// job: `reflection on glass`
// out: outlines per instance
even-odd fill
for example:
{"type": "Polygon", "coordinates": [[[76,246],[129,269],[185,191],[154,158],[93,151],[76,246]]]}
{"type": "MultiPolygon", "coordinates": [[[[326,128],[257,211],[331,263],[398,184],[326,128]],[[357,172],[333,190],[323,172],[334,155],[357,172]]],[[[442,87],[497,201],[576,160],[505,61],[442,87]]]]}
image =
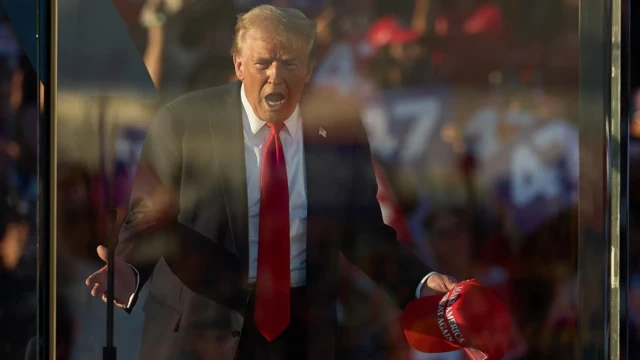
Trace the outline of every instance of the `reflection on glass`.
{"type": "MultiPolygon", "coordinates": [[[[636,89],[632,92],[631,105],[631,121],[629,129],[630,134],[629,153],[629,262],[628,314],[629,322],[629,357],[638,356],[640,353],[640,334],[639,330],[640,320],[640,269],[637,265],[640,257],[640,251],[637,240],[640,235],[640,230],[638,226],[639,203],[638,200],[638,187],[633,185],[637,183],[640,168],[638,164],[640,144],[637,139],[640,138],[640,92],[636,89]]],[[[637,13],[636,8],[633,13],[637,13]]]]}
{"type": "MultiPolygon", "coordinates": [[[[315,304],[308,316],[317,323],[307,338],[317,345],[316,357],[331,349],[351,359],[464,359],[462,350],[441,354],[422,353],[409,347],[399,318],[429,268],[460,280],[475,278],[494,291],[513,317],[506,358],[575,358],[578,152],[577,113],[578,1],[423,0],[293,1],[271,2],[300,9],[314,22],[317,33],[317,63],[304,93],[312,99],[308,108],[301,106],[300,126],[287,126],[280,138],[288,178],[292,271],[293,296],[315,304]],[[415,267],[394,241],[381,259],[375,237],[385,237],[385,230],[348,237],[341,230],[363,229],[377,215],[372,204],[403,246],[412,250],[420,260],[415,267]],[[368,141],[353,142],[350,119],[361,118],[368,141]],[[352,153],[364,156],[354,169],[345,165],[352,153]],[[327,335],[336,325],[339,336],[327,335]]],[[[151,0],[118,0],[81,25],[110,24],[109,42],[90,44],[60,38],[61,51],[83,51],[84,60],[61,66],[59,117],[59,295],[69,311],[69,357],[78,359],[99,358],[105,341],[104,282],[86,278],[102,267],[107,231],[112,224],[119,232],[117,302],[116,317],[115,335],[119,358],[230,358],[250,340],[259,348],[255,332],[242,324],[255,306],[258,268],[261,170],[270,133],[266,127],[254,133],[250,113],[264,121],[281,100],[294,95],[307,63],[286,58],[276,70],[271,69],[274,54],[258,54],[263,39],[253,39],[247,79],[230,55],[238,13],[247,11],[263,1],[151,0]],[[162,96],[155,104],[117,83],[136,83],[123,73],[142,61],[148,70],[130,76],[149,77],[162,96]],[[263,73],[284,79],[281,94],[258,104],[263,73]],[[225,84],[238,95],[224,99],[208,91],[180,99],[183,94],[225,84]],[[245,80],[248,108],[241,99],[238,78],[245,80]],[[81,76],[75,71],[83,62],[95,65],[81,76]],[[140,283],[139,296],[128,297],[140,283]]],[[[67,10],[61,22],[73,23],[80,12],[67,10]]],[[[295,320],[296,300],[289,307],[295,320]]],[[[280,223],[277,215],[269,223],[280,223]]]]}
{"type": "Polygon", "coordinates": [[[0,330],[0,359],[24,359],[29,342],[36,335],[37,289],[36,228],[37,194],[37,180],[36,176],[37,160],[37,128],[38,114],[36,73],[22,50],[10,23],[4,12],[0,10],[0,210],[0,330]]]}

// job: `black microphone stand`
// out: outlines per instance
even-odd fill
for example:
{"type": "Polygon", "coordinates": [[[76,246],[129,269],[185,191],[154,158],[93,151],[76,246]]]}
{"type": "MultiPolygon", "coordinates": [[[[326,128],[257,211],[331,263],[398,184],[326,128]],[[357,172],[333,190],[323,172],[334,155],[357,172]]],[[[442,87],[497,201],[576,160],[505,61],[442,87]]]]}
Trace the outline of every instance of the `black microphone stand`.
{"type": "Polygon", "coordinates": [[[108,211],[107,232],[107,248],[108,252],[107,263],[107,295],[106,340],[106,344],[103,348],[103,360],[116,360],[117,356],[117,349],[114,345],[114,277],[115,245],[113,239],[115,231],[116,214],[115,210],[111,210],[113,202],[113,182],[109,174],[107,167],[107,154],[112,152],[107,150],[106,139],[107,135],[105,113],[106,112],[107,100],[106,96],[101,96],[98,102],[99,110],[99,120],[100,154],[100,169],[102,180],[103,194],[107,209],[111,209],[108,211]]]}

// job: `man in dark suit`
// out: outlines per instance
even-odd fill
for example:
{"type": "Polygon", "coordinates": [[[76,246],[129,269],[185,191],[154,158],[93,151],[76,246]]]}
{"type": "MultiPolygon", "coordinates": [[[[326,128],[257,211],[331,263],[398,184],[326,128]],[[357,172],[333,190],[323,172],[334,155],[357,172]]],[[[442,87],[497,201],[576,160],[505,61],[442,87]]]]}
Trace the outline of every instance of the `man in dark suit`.
{"type": "MultiPolygon", "coordinates": [[[[189,94],[161,108],[152,124],[143,148],[132,195],[130,213],[122,229],[115,262],[115,303],[129,311],[135,304],[140,288],[151,278],[149,298],[144,306],[145,317],[140,359],[184,359],[193,354],[188,335],[194,324],[211,322],[228,337],[215,341],[215,359],[335,359],[336,303],[339,252],[387,290],[401,308],[417,296],[446,291],[454,285],[454,279],[431,271],[412,253],[396,241],[395,232],[383,223],[365,130],[351,104],[329,95],[303,91],[315,64],[316,25],[297,10],[260,6],[239,17],[232,54],[239,82],[189,94]]],[[[86,279],[93,295],[105,297],[106,271],[105,267],[86,279]]],[[[106,248],[97,251],[106,260],[106,248]]]]}

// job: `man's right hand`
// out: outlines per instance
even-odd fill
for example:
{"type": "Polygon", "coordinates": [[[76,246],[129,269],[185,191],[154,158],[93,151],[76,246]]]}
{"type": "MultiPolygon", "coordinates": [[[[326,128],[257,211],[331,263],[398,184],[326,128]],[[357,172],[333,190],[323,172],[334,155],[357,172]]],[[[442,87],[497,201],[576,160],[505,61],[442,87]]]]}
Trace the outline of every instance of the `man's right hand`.
{"type": "MultiPolygon", "coordinates": [[[[131,297],[135,293],[137,279],[134,269],[120,258],[116,256],[114,263],[114,304],[119,307],[123,308],[127,306],[131,297]]],[[[85,282],[87,286],[92,287],[91,296],[101,296],[103,301],[107,302],[107,266],[105,266],[87,278],[85,282]]],[[[106,263],[108,258],[108,252],[107,248],[103,246],[98,246],[97,251],[100,258],[106,263]]]]}

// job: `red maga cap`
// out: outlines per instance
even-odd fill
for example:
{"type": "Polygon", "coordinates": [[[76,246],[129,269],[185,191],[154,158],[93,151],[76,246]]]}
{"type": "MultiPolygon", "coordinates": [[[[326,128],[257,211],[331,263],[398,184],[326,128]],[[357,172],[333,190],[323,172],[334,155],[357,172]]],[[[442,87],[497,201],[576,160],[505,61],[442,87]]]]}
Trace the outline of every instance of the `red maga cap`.
{"type": "Polygon", "coordinates": [[[499,360],[504,356],[509,342],[511,327],[511,320],[508,312],[496,296],[488,289],[474,279],[461,282],[443,296],[439,295],[416,299],[407,305],[402,316],[402,322],[406,338],[411,346],[419,351],[429,353],[437,353],[453,351],[463,349],[472,360],[499,360]]]}

